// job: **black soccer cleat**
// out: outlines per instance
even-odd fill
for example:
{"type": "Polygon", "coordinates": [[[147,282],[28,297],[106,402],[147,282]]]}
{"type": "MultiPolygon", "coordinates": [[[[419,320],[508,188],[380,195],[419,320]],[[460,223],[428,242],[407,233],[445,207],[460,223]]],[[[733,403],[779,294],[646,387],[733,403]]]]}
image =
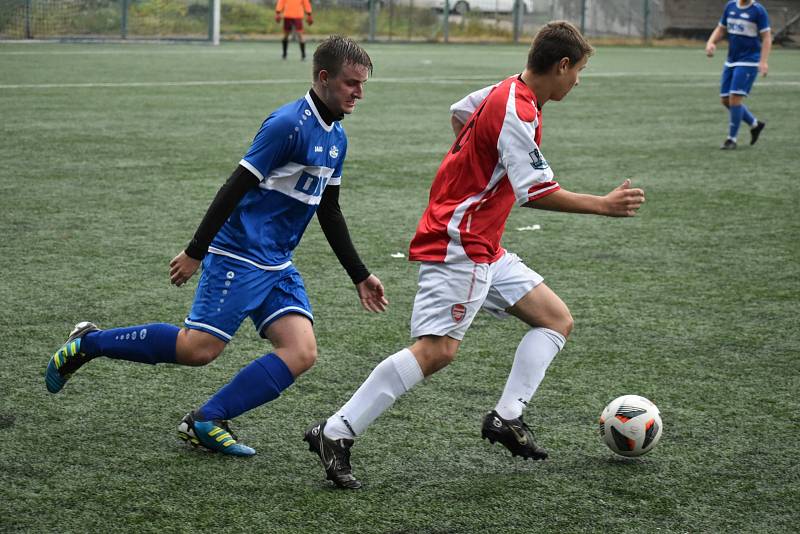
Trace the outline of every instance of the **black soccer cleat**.
{"type": "Polygon", "coordinates": [[[547,451],[536,444],[532,430],[524,422],[522,416],[516,419],[508,420],[501,418],[494,409],[484,417],[482,428],[482,438],[487,439],[493,444],[498,441],[503,445],[515,456],[520,456],[526,459],[543,460],[548,457],[547,451]]]}
{"type": "Polygon", "coordinates": [[[353,476],[350,461],[350,449],[354,442],[350,439],[333,440],[324,436],[323,430],[327,421],[322,421],[314,424],[305,432],[303,440],[309,444],[309,450],[318,455],[327,474],[327,479],[333,482],[337,487],[345,489],[359,489],[362,483],[353,476]]]}
{"type": "Polygon", "coordinates": [[[735,150],[737,147],[737,143],[733,139],[727,138],[724,142],[720,147],[721,150],[735,150]]]}
{"type": "Polygon", "coordinates": [[[758,120],[756,126],[751,128],[750,131],[751,136],[750,145],[754,145],[757,141],[762,131],[765,127],[767,123],[758,120]]]}

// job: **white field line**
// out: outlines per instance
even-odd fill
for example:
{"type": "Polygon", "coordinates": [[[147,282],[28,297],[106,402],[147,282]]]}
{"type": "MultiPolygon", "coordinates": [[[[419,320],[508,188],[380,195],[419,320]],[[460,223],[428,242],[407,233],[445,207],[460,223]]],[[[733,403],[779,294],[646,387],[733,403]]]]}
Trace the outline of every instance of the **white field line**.
{"type": "MultiPolygon", "coordinates": [[[[13,84],[0,84],[0,89],[51,89],[74,88],[128,88],[151,87],[188,87],[301,84],[309,84],[310,80],[306,78],[286,78],[284,79],[219,80],[132,82],[103,82],[69,83],[13,84]]],[[[717,79],[719,73],[693,73],[689,74],[663,73],[611,72],[607,73],[584,73],[582,78],[630,78],[657,78],[681,76],[687,76],[708,78],[713,76],[714,80],[689,82],[682,80],[673,81],[669,80],[649,81],[644,83],[657,83],[661,85],[680,86],[684,87],[718,85],[717,79]]],[[[497,82],[497,77],[482,76],[432,77],[386,78],[376,78],[369,80],[370,84],[383,83],[406,84],[459,84],[478,81],[489,83],[497,82]]],[[[800,81],[790,81],[766,80],[762,78],[758,82],[758,87],[769,86],[795,86],[800,85],[800,81]]]]}

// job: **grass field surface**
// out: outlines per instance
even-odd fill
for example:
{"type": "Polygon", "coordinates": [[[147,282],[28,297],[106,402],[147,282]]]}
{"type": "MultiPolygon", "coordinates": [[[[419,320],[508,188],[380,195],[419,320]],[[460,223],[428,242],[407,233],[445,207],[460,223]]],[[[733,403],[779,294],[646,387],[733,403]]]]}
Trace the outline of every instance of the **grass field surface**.
{"type": "Polygon", "coordinates": [[[628,177],[645,189],[648,199],[637,218],[622,220],[514,209],[503,242],[539,272],[570,307],[577,327],[550,369],[526,416],[552,457],[541,463],[525,462],[480,439],[480,422],[502,391],[524,325],[479,314],[455,362],[400,399],[353,447],[353,469],[366,486],[358,492],[334,491],[301,439],[306,426],[339,408],[381,359],[409,344],[408,326],[418,266],[391,255],[406,252],[438,164],[452,142],[447,106],[465,94],[523,69],[525,46],[367,45],[376,68],[355,113],[343,121],[350,140],[341,200],[355,242],[368,267],[384,281],[391,304],[385,315],[367,315],[314,221],[294,257],[314,306],[320,361],[278,400],[239,417],[233,427],[259,453],[248,461],[190,450],[175,438],[176,423],[268,347],[246,322],[223,355],[207,367],[147,366],[99,358],[78,372],[60,395],[47,394],[42,376],[48,359],[77,320],[91,320],[106,328],[160,321],[181,324],[192,302],[197,276],[182,289],[169,286],[167,262],[187,243],[216,191],[244,153],[265,115],[305,92],[310,85],[310,63],[280,60],[278,43],[221,45],[0,45],[0,286],[4,300],[0,312],[0,532],[319,532],[352,533],[585,532],[797,532],[800,482],[798,459],[800,368],[800,215],[800,52],[777,49],[747,104],[768,125],[758,144],[750,148],[745,127],[736,152],[718,150],[727,132],[727,114],[717,100],[723,56],[707,60],[700,48],[600,48],[567,100],[545,105],[542,149],[564,188],[603,195],[628,177]],[[660,445],[641,460],[616,457],[597,439],[596,420],[605,403],[627,392],[646,396],[660,406],[665,428],[660,445]]]}

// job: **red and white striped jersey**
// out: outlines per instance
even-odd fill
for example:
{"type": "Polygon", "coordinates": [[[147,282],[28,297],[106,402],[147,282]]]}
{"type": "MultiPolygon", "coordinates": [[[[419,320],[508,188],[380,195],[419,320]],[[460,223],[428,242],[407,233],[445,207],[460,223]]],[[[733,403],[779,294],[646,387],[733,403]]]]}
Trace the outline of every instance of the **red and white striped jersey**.
{"type": "Polygon", "coordinates": [[[500,243],[507,219],[514,204],[521,205],[561,189],[539,149],[541,137],[541,113],[536,104],[535,96],[517,74],[497,85],[471,94],[451,108],[457,117],[467,108],[477,106],[441,164],[431,188],[428,206],[423,214],[411,243],[409,257],[411,261],[493,263],[505,253],[500,243]],[[487,95],[481,102],[482,93],[487,95]]]}

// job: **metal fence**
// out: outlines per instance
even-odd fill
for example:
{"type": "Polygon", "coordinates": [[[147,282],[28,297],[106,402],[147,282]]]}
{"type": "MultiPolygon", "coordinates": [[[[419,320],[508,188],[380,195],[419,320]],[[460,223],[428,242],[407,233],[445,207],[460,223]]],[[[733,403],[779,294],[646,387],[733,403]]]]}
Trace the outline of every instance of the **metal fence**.
{"type": "MultiPolygon", "coordinates": [[[[659,36],[664,28],[664,0],[312,0],[315,24],[305,30],[312,35],[340,33],[371,41],[528,41],[548,20],[563,19],[571,21],[590,37],[616,37],[628,39],[646,39],[659,36]]],[[[212,40],[214,26],[214,0],[0,0],[0,39],[187,39],[212,40]]],[[[218,0],[221,5],[220,30],[222,39],[273,39],[281,36],[282,26],[274,21],[275,0],[218,0]]]]}
{"type": "Polygon", "coordinates": [[[129,39],[210,40],[212,28],[213,0],[0,0],[0,39],[129,39]]]}

